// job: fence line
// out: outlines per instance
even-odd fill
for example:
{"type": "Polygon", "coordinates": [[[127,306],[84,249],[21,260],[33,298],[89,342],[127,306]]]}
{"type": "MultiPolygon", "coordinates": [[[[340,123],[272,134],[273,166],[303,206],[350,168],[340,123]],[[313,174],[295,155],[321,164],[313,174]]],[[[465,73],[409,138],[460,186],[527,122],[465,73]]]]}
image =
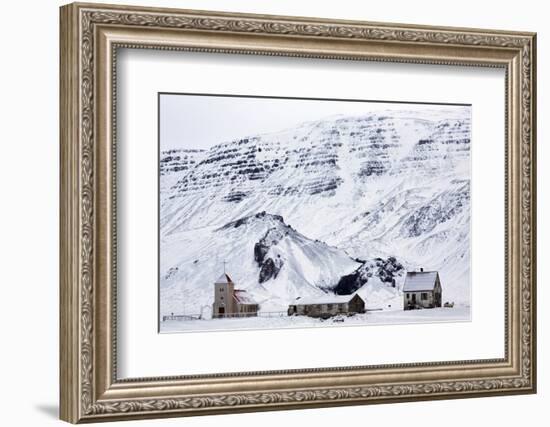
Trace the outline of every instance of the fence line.
{"type": "Polygon", "coordinates": [[[288,312],[286,311],[275,311],[271,312],[258,312],[258,317],[269,317],[267,318],[276,317],[284,317],[288,316],[288,312]]]}
{"type": "MultiPolygon", "coordinates": [[[[220,316],[214,318],[235,318],[258,317],[264,317],[268,318],[279,317],[284,317],[288,316],[287,311],[273,311],[269,312],[242,313],[225,314],[220,316]]],[[[162,317],[162,321],[166,321],[173,320],[177,321],[196,320],[205,318],[200,314],[172,314],[170,315],[165,315],[162,317]]]]}
{"type": "Polygon", "coordinates": [[[175,315],[171,314],[173,315],[164,315],[162,319],[163,321],[172,320],[182,321],[183,320],[196,320],[201,319],[201,315],[199,314],[179,315],[175,315]]]}
{"type": "MultiPolygon", "coordinates": [[[[268,312],[264,311],[265,312],[245,313],[238,313],[226,314],[212,318],[236,318],[259,317],[270,318],[285,317],[289,316],[287,311],[272,311],[268,312]]],[[[200,314],[172,314],[162,316],[162,321],[167,321],[171,320],[178,321],[185,321],[205,319],[210,319],[210,317],[205,318],[200,314]]],[[[334,313],[330,315],[330,317],[339,315],[348,316],[358,314],[358,312],[343,312],[339,313],[334,313]]],[[[369,309],[365,309],[365,312],[380,311],[384,310],[381,308],[373,308],[369,309]]]]}

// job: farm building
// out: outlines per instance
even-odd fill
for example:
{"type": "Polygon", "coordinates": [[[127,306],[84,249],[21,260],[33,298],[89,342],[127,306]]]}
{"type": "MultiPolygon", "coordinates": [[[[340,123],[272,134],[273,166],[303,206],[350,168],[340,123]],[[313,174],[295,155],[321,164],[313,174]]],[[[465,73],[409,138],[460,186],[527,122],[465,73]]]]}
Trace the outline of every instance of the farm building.
{"type": "Polygon", "coordinates": [[[250,317],[257,316],[259,306],[246,290],[235,289],[235,285],[231,278],[224,272],[214,284],[215,289],[214,294],[214,298],[212,318],[235,317],[250,317]]]}
{"type": "Polygon", "coordinates": [[[420,271],[407,272],[403,289],[404,303],[404,310],[441,307],[442,295],[442,289],[438,271],[431,271],[425,272],[421,267],[420,271]]]}
{"type": "Polygon", "coordinates": [[[340,314],[345,315],[365,312],[365,302],[357,293],[350,295],[335,295],[325,296],[314,299],[297,299],[293,304],[289,305],[288,311],[288,315],[303,315],[313,317],[328,318],[340,314]]]}

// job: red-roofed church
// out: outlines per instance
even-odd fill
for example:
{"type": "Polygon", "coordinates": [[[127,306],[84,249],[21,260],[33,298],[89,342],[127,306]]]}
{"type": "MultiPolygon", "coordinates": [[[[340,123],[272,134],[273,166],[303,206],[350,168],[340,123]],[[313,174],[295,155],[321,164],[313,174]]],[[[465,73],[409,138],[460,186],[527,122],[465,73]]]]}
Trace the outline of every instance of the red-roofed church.
{"type": "Polygon", "coordinates": [[[224,272],[216,281],[214,285],[215,289],[212,318],[237,317],[250,317],[257,316],[259,306],[252,297],[246,290],[235,289],[235,285],[229,275],[224,272]]]}

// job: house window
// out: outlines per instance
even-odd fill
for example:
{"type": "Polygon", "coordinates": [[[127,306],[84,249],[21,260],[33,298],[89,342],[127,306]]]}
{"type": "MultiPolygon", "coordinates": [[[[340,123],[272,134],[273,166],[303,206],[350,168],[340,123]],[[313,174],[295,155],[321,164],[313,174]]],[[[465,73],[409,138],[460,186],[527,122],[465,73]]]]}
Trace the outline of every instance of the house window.
{"type": "Polygon", "coordinates": [[[408,292],[406,295],[407,300],[408,299],[410,298],[410,294],[408,292]]]}
{"type": "Polygon", "coordinates": [[[333,309],[333,304],[327,304],[327,310],[329,311],[333,309]]]}
{"type": "Polygon", "coordinates": [[[428,298],[428,293],[421,293],[421,300],[427,300],[428,298]]]}

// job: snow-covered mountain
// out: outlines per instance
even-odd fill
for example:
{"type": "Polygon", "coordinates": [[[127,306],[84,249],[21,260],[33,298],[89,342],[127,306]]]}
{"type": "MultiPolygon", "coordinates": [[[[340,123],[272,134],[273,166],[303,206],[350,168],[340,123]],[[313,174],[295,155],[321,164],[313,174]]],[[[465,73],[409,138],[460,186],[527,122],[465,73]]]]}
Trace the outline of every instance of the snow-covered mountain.
{"type": "Polygon", "coordinates": [[[468,106],[451,110],[397,111],[374,112],[359,116],[337,116],[306,123],[280,132],[248,136],[216,145],[207,150],[168,150],[161,153],[160,245],[161,255],[161,312],[180,312],[185,300],[207,305],[212,301],[212,284],[227,260],[227,270],[240,288],[249,289],[267,308],[269,300],[283,304],[285,299],[334,289],[342,276],[351,274],[362,265],[354,261],[393,257],[407,269],[422,267],[440,272],[443,288],[443,299],[469,304],[470,225],[470,112],[468,106]]]}
{"type": "Polygon", "coordinates": [[[286,308],[288,302],[298,297],[323,295],[326,289],[333,289],[343,275],[360,267],[361,263],[353,259],[342,250],[308,238],[286,224],[281,216],[261,212],[229,223],[221,227],[208,227],[198,230],[183,231],[169,236],[163,243],[163,249],[169,256],[161,261],[161,268],[166,272],[161,278],[163,308],[168,312],[199,313],[199,308],[206,305],[211,306],[213,299],[213,280],[210,276],[225,266],[238,288],[248,290],[262,306],[262,310],[280,310],[286,308]]]}

